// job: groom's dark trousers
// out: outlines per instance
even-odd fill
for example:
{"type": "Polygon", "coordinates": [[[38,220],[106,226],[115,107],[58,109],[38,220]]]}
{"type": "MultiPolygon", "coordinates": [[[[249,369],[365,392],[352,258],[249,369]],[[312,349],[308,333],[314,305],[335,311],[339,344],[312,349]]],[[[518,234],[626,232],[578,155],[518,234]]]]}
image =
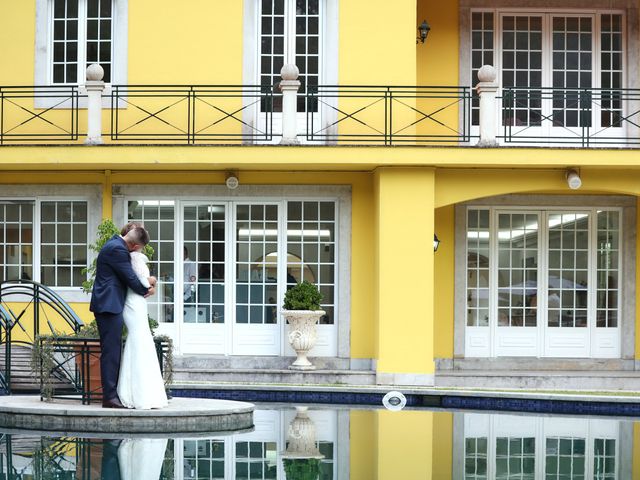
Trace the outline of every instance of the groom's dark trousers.
{"type": "Polygon", "coordinates": [[[110,400],[117,399],[117,384],[120,366],[122,326],[124,322],[123,317],[123,312],[127,289],[129,288],[141,295],[146,295],[148,289],[142,285],[132,268],[128,248],[123,238],[115,234],[103,247],[99,253],[96,265],[96,275],[93,288],[90,309],[94,313],[97,323],[100,336],[101,348],[101,377],[104,400],[110,400]]]}

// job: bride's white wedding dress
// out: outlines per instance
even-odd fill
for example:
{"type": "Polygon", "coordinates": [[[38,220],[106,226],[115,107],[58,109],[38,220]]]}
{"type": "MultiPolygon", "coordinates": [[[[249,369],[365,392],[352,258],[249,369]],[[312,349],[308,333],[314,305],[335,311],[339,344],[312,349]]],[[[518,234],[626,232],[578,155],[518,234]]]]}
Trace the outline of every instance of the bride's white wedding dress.
{"type": "Polygon", "coordinates": [[[120,478],[123,480],[158,480],[162,472],[163,460],[164,462],[168,440],[163,438],[136,438],[123,440],[118,449],[117,453],[120,472],[120,478]]]}
{"type": "MultiPolygon", "coordinates": [[[[154,342],[148,324],[148,310],[146,298],[128,289],[123,314],[125,324],[128,332],[122,357],[117,390],[119,398],[123,405],[129,408],[142,409],[162,408],[168,405],[163,379],[160,370],[154,342]]],[[[146,264],[147,260],[146,256],[139,252],[131,252],[132,267],[144,286],[149,287],[149,270],[146,264]]]]}

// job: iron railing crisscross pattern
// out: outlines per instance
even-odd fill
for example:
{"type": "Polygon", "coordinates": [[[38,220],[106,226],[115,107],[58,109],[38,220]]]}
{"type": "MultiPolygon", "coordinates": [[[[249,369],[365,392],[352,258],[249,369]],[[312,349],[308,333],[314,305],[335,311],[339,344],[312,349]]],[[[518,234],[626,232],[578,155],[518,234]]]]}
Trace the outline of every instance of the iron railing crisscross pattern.
{"type": "Polygon", "coordinates": [[[640,89],[566,88],[517,88],[504,88],[499,98],[502,102],[502,123],[504,131],[502,138],[505,143],[541,143],[578,145],[585,147],[596,145],[640,145],[640,89]],[[540,128],[546,128],[541,133],[540,128]]]}
{"type": "Polygon", "coordinates": [[[433,143],[441,142],[461,143],[470,141],[470,113],[471,87],[444,86],[344,86],[309,86],[307,90],[306,140],[313,142],[320,141],[334,143],[367,143],[387,145],[433,143]],[[318,112],[332,120],[320,122],[318,112]]]}
{"type": "Polygon", "coordinates": [[[79,92],[79,86],[0,86],[0,145],[21,142],[56,142],[60,141],[69,142],[77,141],[80,135],[78,121],[79,100],[82,96],[79,92]]]}
{"type": "Polygon", "coordinates": [[[113,85],[111,93],[111,140],[184,142],[188,144],[203,142],[222,142],[271,141],[273,137],[273,88],[269,86],[213,85],[193,85],[189,86],[177,85],[113,85]],[[251,117],[259,117],[252,122],[245,119],[251,117]],[[139,113],[133,118],[132,111],[139,113]]]}

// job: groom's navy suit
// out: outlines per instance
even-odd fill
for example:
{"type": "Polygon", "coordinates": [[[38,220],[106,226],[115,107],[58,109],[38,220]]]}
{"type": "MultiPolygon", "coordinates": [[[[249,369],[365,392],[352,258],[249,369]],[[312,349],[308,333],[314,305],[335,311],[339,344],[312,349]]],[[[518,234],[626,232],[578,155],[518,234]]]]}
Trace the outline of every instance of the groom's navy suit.
{"type": "Polygon", "coordinates": [[[96,273],[90,306],[90,310],[94,313],[100,334],[101,348],[101,376],[104,400],[110,400],[117,399],[117,384],[120,366],[122,329],[124,321],[123,314],[127,288],[131,289],[141,295],[146,295],[148,291],[139,280],[132,268],[128,247],[123,238],[115,234],[101,249],[97,258],[96,273]]]}

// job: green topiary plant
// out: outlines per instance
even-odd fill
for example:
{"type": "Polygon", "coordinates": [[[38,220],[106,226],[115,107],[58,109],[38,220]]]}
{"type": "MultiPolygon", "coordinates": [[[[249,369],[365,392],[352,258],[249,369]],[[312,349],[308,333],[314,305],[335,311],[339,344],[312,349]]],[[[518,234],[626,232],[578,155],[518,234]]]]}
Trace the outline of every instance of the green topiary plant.
{"type": "Polygon", "coordinates": [[[285,295],[283,308],[286,310],[320,310],[320,303],[322,299],[322,295],[314,284],[304,280],[303,282],[299,283],[288,290],[285,295]]]}
{"type": "MultiPolygon", "coordinates": [[[[111,219],[104,219],[98,227],[96,240],[93,244],[89,245],[89,249],[97,253],[99,253],[105,243],[113,237],[113,235],[120,235],[120,230],[116,226],[111,219]]],[[[88,267],[82,270],[82,274],[88,274],[88,279],[82,283],[82,288],[85,293],[91,293],[95,279],[97,256],[88,267]]],[[[154,249],[148,243],[143,250],[143,252],[151,261],[154,253],[154,249]]]]}

